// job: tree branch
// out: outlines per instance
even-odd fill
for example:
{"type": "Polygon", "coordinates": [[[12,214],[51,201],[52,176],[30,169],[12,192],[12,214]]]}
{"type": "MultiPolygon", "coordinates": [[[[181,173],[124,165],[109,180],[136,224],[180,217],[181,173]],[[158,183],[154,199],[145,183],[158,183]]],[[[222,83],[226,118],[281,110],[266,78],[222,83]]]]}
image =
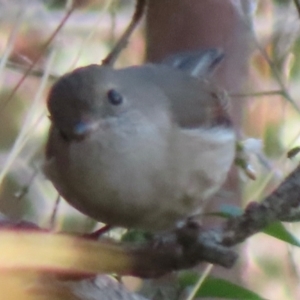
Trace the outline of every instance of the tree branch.
{"type": "MultiPolygon", "coordinates": [[[[279,187],[268,196],[260,203],[252,202],[241,216],[232,217],[225,221],[220,228],[212,229],[205,229],[194,222],[189,222],[184,226],[156,237],[150,242],[141,245],[135,245],[104,240],[100,241],[88,241],[91,245],[85,242],[86,238],[80,237],[77,238],[77,250],[81,248],[86,250],[91,246],[95,247],[96,256],[90,255],[90,259],[85,257],[86,261],[91,260],[90,265],[95,265],[94,260],[101,260],[100,246],[105,245],[105,251],[112,252],[117,259],[118,253],[125,257],[130,263],[122,268],[113,266],[108,269],[121,275],[132,275],[142,277],[156,277],[177,270],[191,268],[204,261],[220,265],[224,267],[229,268],[233,266],[238,257],[232,247],[244,241],[251,236],[260,231],[273,222],[278,221],[294,221],[300,219],[300,165],[279,185],[279,187]]],[[[36,225],[26,222],[20,222],[17,224],[7,220],[0,221],[0,227],[6,229],[14,229],[18,231],[31,229],[38,230],[36,225]]],[[[93,267],[94,272],[101,272],[101,268],[93,267]]],[[[70,274],[71,270],[65,271],[70,274]]],[[[82,276],[85,277],[88,271],[82,276]]]]}
{"type": "Polygon", "coordinates": [[[112,50],[104,60],[103,58],[102,64],[105,65],[113,66],[123,48],[126,47],[129,38],[136,27],[143,16],[147,5],[147,0],[137,0],[135,11],[131,21],[129,25],[114,47],[112,50]]]}

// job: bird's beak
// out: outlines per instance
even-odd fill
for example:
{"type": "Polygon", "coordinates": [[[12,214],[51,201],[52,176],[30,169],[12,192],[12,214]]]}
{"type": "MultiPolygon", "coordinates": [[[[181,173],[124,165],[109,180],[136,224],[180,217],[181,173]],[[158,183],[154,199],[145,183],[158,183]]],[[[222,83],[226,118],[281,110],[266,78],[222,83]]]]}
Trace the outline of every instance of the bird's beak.
{"type": "Polygon", "coordinates": [[[73,133],[76,137],[81,138],[83,138],[90,134],[99,128],[99,124],[100,125],[98,121],[80,121],[75,125],[73,129],[73,133]]]}

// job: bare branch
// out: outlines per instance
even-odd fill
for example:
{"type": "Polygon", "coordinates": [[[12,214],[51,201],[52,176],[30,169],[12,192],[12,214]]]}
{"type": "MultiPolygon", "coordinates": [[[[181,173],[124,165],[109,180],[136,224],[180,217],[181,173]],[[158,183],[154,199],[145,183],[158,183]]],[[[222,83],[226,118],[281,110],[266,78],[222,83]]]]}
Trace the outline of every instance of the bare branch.
{"type": "Polygon", "coordinates": [[[147,5],[147,0],[137,0],[135,11],[131,21],[129,25],[115,46],[109,54],[104,60],[103,58],[102,64],[105,65],[113,66],[113,65],[117,59],[120,53],[126,46],[129,38],[138,24],[142,17],[143,17],[145,9],[147,5]]]}

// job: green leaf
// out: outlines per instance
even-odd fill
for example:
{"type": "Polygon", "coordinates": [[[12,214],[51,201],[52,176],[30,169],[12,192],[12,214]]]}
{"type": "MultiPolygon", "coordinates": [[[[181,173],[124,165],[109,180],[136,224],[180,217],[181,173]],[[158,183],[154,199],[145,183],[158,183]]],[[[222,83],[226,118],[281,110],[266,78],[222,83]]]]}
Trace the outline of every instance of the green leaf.
{"type": "Polygon", "coordinates": [[[152,240],[153,238],[153,234],[145,231],[143,230],[134,229],[130,229],[123,235],[121,240],[125,242],[136,243],[145,243],[152,240]]]}
{"type": "Polygon", "coordinates": [[[225,299],[236,299],[259,300],[264,299],[257,294],[243,287],[236,284],[230,282],[224,279],[210,277],[206,279],[196,295],[198,297],[217,297],[225,299]]]}
{"type": "Polygon", "coordinates": [[[274,222],[265,228],[262,232],[278,239],[288,243],[292,245],[300,247],[300,241],[293,235],[287,230],[281,222],[274,222]]]}
{"type": "MultiPolygon", "coordinates": [[[[265,299],[252,291],[224,279],[208,276],[196,294],[196,297],[212,297],[221,299],[248,300],[263,300],[265,299]]],[[[199,277],[199,274],[190,272],[189,273],[185,272],[180,278],[180,283],[184,287],[195,285],[199,277]]]]}

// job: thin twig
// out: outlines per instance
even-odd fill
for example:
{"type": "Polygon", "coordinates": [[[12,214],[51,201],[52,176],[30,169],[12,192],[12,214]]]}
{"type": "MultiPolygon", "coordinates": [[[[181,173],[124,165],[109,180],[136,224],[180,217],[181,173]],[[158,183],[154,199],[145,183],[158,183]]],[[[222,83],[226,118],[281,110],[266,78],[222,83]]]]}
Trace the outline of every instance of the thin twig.
{"type": "Polygon", "coordinates": [[[87,35],[81,42],[77,52],[69,69],[71,70],[75,69],[80,58],[83,52],[86,48],[86,46],[90,40],[94,37],[99,27],[100,22],[103,21],[103,14],[108,12],[106,11],[108,11],[110,7],[115,1],[111,0],[107,0],[103,7],[101,9],[101,14],[99,14],[99,18],[97,19],[95,23],[92,24],[91,28],[92,28],[87,35]]]}
{"type": "Polygon", "coordinates": [[[3,112],[3,111],[9,102],[23,83],[26,78],[31,72],[44,53],[48,47],[52,42],[58,33],[64,25],[68,19],[75,9],[73,5],[67,12],[62,20],[54,31],[45,43],[41,50],[35,59],[34,59],[29,67],[18,82],[17,83],[12,91],[7,98],[0,107],[0,111],[3,112]]]}
{"type": "Polygon", "coordinates": [[[50,229],[53,230],[55,229],[56,220],[59,207],[59,205],[61,202],[61,196],[58,194],[54,204],[54,206],[50,217],[49,226],[50,229]]]}
{"type": "Polygon", "coordinates": [[[273,90],[269,91],[265,91],[259,92],[247,93],[236,94],[234,93],[228,95],[231,97],[257,97],[268,96],[279,95],[283,95],[283,91],[281,90],[273,90]]]}
{"type": "Polygon", "coordinates": [[[147,5],[147,0],[137,0],[135,11],[131,21],[129,25],[115,46],[105,59],[103,59],[102,64],[104,65],[113,66],[118,57],[120,53],[126,46],[129,38],[141,19],[143,17],[145,9],[147,5]]]}
{"type": "Polygon", "coordinates": [[[21,200],[28,192],[36,177],[38,173],[38,171],[39,170],[35,169],[31,177],[30,178],[28,183],[24,186],[17,192],[15,193],[15,197],[19,200],[21,200]]]}
{"type": "Polygon", "coordinates": [[[198,291],[201,287],[206,278],[208,277],[212,270],[214,266],[213,264],[208,264],[208,265],[204,270],[204,271],[198,281],[193,288],[193,289],[190,294],[186,300],[193,300],[195,298],[198,291]]]}
{"type": "Polygon", "coordinates": [[[254,39],[256,46],[260,52],[262,56],[268,64],[271,70],[274,77],[279,85],[281,92],[282,96],[291,104],[298,113],[300,113],[300,109],[297,104],[295,100],[292,97],[287,89],[285,84],[284,83],[281,75],[279,71],[269,56],[267,52],[260,44],[256,36],[254,34],[254,39]]]}
{"type": "Polygon", "coordinates": [[[24,8],[20,7],[19,11],[17,15],[16,20],[13,27],[8,39],[7,44],[0,60],[0,80],[1,80],[4,69],[8,59],[12,51],[19,32],[22,22],[24,18],[24,14],[25,14],[24,8]]]}
{"type": "MultiPolygon", "coordinates": [[[[28,72],[28,68],[29,67],[20,64],[9,61],[7,61],[6,66],[7,67],[23,74],[27,71],[29,76],[40,77],[42,77],[44,73],[44,70],[40,69],[30,68],[32,69],[28,72]]],[[[57,75],[50,73],[49,75],[49,79],[52,80],[57,80],[59,77],[59,75],[57,75]]]]}
{"type": "Polygon", "coordinates": [[[298,14],[300,18],[300,4],[298,0],[294,0],[294,3],[298,13],[298,14]]]}

